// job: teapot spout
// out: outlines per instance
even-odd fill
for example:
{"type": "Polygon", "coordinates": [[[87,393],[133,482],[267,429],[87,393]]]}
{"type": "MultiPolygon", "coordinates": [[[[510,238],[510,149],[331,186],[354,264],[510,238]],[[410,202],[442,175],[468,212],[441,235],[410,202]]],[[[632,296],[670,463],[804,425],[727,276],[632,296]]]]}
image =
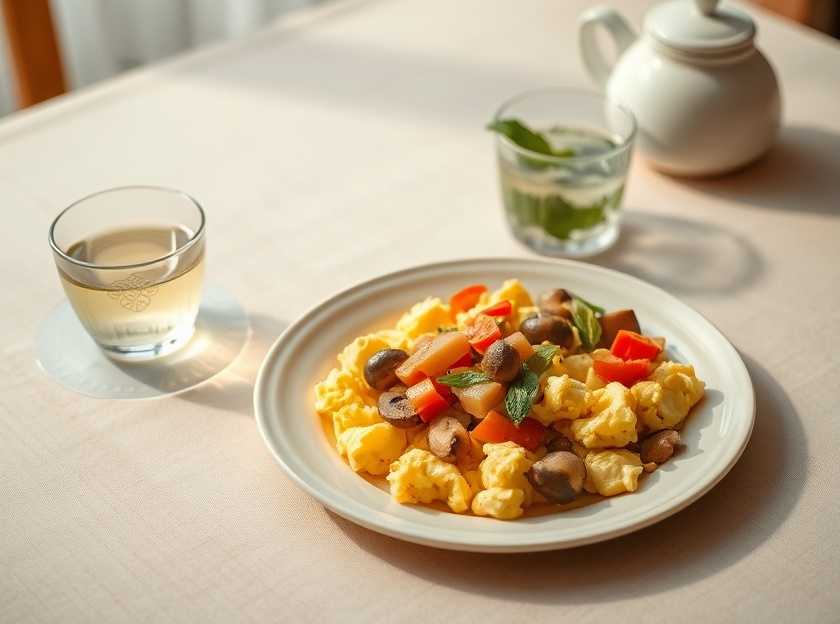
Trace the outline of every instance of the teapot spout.
{"type": "Polygon", "coordinates": [[[586,11],[580,16],[578,36],[581,58],[592,80],[600,89],[604,89],[613,69],[614,63],[608,62],[597,41],[596,31],[599,26],[603,27],[613,40],[619,57],[635,42],[637,36],[625,18],[611,7],[597,6],[586,11]]]}

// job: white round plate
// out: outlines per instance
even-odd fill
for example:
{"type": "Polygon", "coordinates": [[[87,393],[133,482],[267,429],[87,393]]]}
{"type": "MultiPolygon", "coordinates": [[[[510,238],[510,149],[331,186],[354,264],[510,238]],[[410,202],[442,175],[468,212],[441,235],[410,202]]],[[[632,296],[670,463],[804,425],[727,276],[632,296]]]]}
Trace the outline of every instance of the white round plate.
{"type": "Polygon", "coordinates": [[[517,552],[561,549],[609,539],[648,526],[682,509],[711,489],[735,464],[749,440],[754,420],[754,394],[748,372],[736,351],[723,335],[697,312],[659,288],[625,274],[578,262],[489,258],[438,263],[392,273],[354,286],[324,301],[288,328],[271,348],[259,373],[254,396],[257,422],[264,439],[282,468],[300,487],[336,513],[367,528],[397,538],[441,548],[485,552],[517,552]],[[634,308],[646,334],[667,336],[671,358],[694,364],[698,376],[707,383],[707,397],[693,410],[682,433],[686,449],[643,480],[639,491],[566,512],[507,521],[444,512],[422,506],[397,504],[387,493],[353,472],[331,446],[314,409],[314,385],[334,366],[337,353],[356,336],[392,325],[403,311],[427,296],[447,297],[465,285],[480,282],[493,288],[512,276],[521,279],[534,294],[549,288],[564,287],[608,309],[634,308]]]}

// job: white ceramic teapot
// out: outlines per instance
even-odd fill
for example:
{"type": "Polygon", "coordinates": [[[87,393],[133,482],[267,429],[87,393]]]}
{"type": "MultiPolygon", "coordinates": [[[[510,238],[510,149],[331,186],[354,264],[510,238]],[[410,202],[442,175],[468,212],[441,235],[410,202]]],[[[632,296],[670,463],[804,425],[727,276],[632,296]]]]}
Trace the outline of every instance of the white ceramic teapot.
{"type": "Polygon", "coordinates": [[[755,25],[748,15],[737,9],[718,6],[718,0],[675,0],[652,8],[645,17],[644,34],[638,38],[624,18],[611,9],[600,6],[589,10],[580,17],[579,43],[583,61],[593,80],[614,100],[630,109],[636,115],[638,126],[637,148],[655,168],[680,175],[694,176],[715,175],[736,169],[758,158],[770,147],[778,131],[781,107],[779,89],[774,71],[764,56],[754,47],[755,25]],[[596,31],[600,25],[610,35],[618,51],[618,61],[612,66],[606,59],[596,40],[596,31]]]}

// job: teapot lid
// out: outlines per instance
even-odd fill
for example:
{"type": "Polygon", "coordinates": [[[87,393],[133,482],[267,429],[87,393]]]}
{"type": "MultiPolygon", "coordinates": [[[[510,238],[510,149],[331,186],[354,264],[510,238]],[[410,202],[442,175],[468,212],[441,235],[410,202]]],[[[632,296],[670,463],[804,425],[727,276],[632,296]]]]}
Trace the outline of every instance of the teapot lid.
{"type": "Polygon", "coordinates": [[[729,52],[749,47],[755,35],[756,30],[754,22],[745,12],[730,7],[718,8],[718,0],[675,0],[653,8],[647,15],[645,21],[645,29],[655,38],[666,45],[687,52],[703,54],[729,52]]]}

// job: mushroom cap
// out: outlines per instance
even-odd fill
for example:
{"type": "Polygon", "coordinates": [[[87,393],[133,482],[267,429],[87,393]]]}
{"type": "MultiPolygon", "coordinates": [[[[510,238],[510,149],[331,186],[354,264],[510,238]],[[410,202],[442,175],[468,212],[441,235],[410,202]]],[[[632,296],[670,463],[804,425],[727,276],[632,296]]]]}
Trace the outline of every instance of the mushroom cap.
{"type": "Polygon", "coordinates": [[[532,486],[550,502],[555,503],[569,503],[582,491],[586,475],[586,469],[582,460],[576,454],[566,451],[557,451],[547,455],[533,464],[526,475],[532,486]]]}
{"type": "Polygon", "coordinates": [[[373,354],[366,362],[363,371],[365,380],[371,388],[381,391],[385,390],[398,383],[399,381],[396,374],[396,370],[409,356],[405,351],[398,349],[383,349],[373,354]]]}
{"type": "Polygon", "coordinates": [[[655,433],[644,440],[641,445],[640,453],[642,462],[646,463],[653,462],[659,464],[663,463],[669,459],[674,453],[676,447],[681,444],[681,438],[677,431],[670,429],[665,429],[655,433]]]}
{"type": "Polygon", "coordinates": [[[525,336],[531,344],[541,344],[547,340],[553,344],[566,347],[571,347],[574,340],[574,334],[570,323],[564,318],[543,313],[537,316],[529,318],[522,322],[519,329],[525,336]]]}
{"type": "Polygon", "coordinates": [[[519,352],[512,346],[504,340],[500,339],[492,343],[486,350],[481,362],[481,367],[484,372],[498,382],[503,383],[510,382],[519,374],[522,362],[519,352]]]}
{"type": "Polygon", "coordinates": [[[572,317],[570,308],[565,304],[572,300],[572,295],[564,289],[559,288],[546,291],[541,294],[538,301],[538,305],[541,312],[568,319],[572,317]]]}

